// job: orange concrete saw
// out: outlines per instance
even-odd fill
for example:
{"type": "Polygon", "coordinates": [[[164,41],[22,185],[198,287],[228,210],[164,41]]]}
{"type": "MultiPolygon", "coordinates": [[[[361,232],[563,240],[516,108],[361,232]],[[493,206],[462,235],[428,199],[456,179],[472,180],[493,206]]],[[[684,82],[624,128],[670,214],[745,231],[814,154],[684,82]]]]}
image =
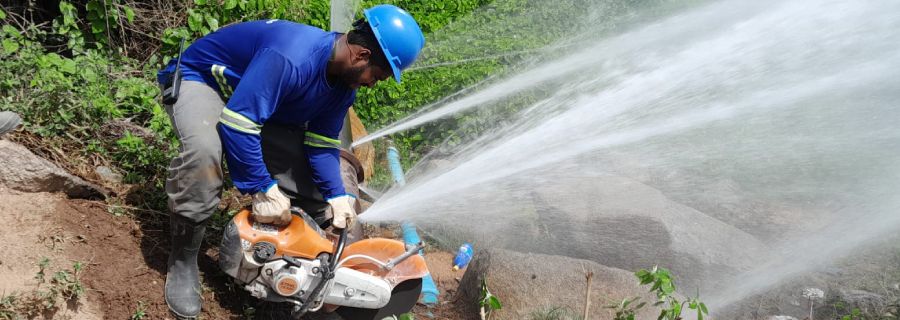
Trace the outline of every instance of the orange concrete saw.
{"type": "Polygon", "coordinates": [[[336,312],[346,319],[381,319],[410,311],[418,299],[422,286],[422,279],[428,272],[424,259],[417,253],[424,245],[406,246],[402,241],[380,238],[364,239],[347,245],[347,231],[343,229],[337,241],[329,240],[313,219],[299,209],[294,209],[291,224],[278,227],[254,222],[248,209],[244,209],[236,215],[226,227],[220,249],[219,266],[254,297],[267,301],[292,303],[292,317],[299,318],[309,312],[336,312]]]}

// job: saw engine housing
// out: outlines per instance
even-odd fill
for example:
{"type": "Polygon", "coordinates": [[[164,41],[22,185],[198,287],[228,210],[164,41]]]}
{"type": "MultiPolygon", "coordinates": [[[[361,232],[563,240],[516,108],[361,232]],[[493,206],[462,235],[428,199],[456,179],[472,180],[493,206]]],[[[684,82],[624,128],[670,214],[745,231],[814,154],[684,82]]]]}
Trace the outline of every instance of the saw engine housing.
{"type": "Polygon", "coordinates": [[[338,250],[340,246],[327,238],[310,217],[301,211],[296,211],[290,224],[280,227],[253,222],[249,210],[243,210],[237,214],[225,228],[219,254],[219,267],[253,296],[262,300],[278,302],[291,302],[305,310],[316,311],[327,305],[331,311],[339,306],[370,309],[379,309],[388,304],[391,298],[392,289],[402,281],[423,277],[428,271],[421,256],[405,254],[414,248],[406,248],[402,242],[388,239],[367,239],[356,242],[338,250]],[[331,256],[342,251],[342,261],[331,256]]]}

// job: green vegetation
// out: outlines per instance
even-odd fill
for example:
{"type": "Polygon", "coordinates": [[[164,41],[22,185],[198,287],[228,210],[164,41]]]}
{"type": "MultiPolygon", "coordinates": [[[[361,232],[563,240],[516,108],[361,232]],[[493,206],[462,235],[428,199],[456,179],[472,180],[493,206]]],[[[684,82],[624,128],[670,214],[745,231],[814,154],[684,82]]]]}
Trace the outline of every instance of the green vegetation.
{"type": "MultiPolygon", "coordinates": [[[[154,73],[174,54],[181,39],[191,41],[230,23],[258,19],[288,19],[328,29],[330,10],[329,0],[194,0],[190,2],[169,2],[145,3],[132,0],[74,0],[61,2],[54,8],[1,6],[0,43],[0,109],[16,111],[26,120],[25,133],[15,134],[13,138],[78,175],[97,182],[96,167],[107,166],[124,176],[124,183],[137,186],[127,190],[114,190],[115,199],[111,200],[117,207],[165,211],[165,199],[162,190],[168,162],[177,150],[177,141],[161,103],[154,73]],[[42,14],[25,14],[36,10],[42,14]]],[[[487,78],[509,72],[509,66],[530,56],[530,52],[558,40],[584,22],[565,18],[589,5],[587,0],[567,0],[550,3],[534,0],[463,0],[441,1],[405,0],[380,1],[364,0],[360,8],[386,2],[401,6],[412,13],[425,31],[428,43],[418,64],[404,75],[403,84],[386,81],[373,88],[361,88],[354,108],[371,131],[412,114],[422,107],[487,78]],[[537,21],[563,21],[559,23],[534,23],[537,21]]],[[[463,114],[391,136],[407,168],[442,142],[460,143],[458,131],[467,133],[479,132],[497,123],[482,114],[463,114]]],[[[503,103],[497,110],[502,114],[508,114],[538,98],[526,95],[503,103]]],[[[386,166],[377,165],[374,185],[389,185],[386,166]]],[[[623,0],[608,4],[610,13],[628,11],[629,3],[623,0]]]]}
{"type": "Polygon", "coordinates": [[[145,318],[147,316],[146,311],[146,307],[143,301],[139,301],[135,311],[131,316],[131,320],[141,320],[145,318]]]}
{"type": "Polygon", "coordinates": [[[481,284],[481,290],[480,297],[478,301],[479,306],[480,310],[480,315],[481,319],[489,319],[494,310],[502,309],[502,305],[498,297],[492,294],[491,293],[488,287],[485,279],[482,279],[481,284]]]}
{"type": "Polygon", "coordinates": [[[708,310],[705,304],[699,300],[699,297],[694,297],[681,301],[675,296],[676,286],[669,270],[655,266],[651,270],[641,269],[634,274],[640,281],[640,285],[645,285],[652,284],[650,292],[655,293],[658,299],[653,305],[662,308],[658,320],[680,320],[684,305],[687,304],[688,308],[697,312],[696,317],[698,320],[702,320],[704,315],[708,315],[708,310]]]}
{"type": "Polygon", "coordinates": [[[35,288],[28,292],[24,293],[15,292],[7,295],[0,296],[0,319],[10,319],[33,318],[53,314],[63,305],[67,303],[75,303],[84,295],[85,289],[79,277],[84,265],[78,261],[74,263],[71,270],[61,270],[54,272],[49,281],[46,277],[50,263],[49,259],[44,258],[38,263],[39,270],[34,277],[38,282],[35,288]]]}
{"type": "Polygon", "coordinates": [[[646,302],[637,302],[642,298],[638,297],[631,298],[625,298],[617,304],[606,306],[606,308],[614,309],[616,313],[615,312],[614,320],[635,320],[636,313],[646,305],[646,302]]]}

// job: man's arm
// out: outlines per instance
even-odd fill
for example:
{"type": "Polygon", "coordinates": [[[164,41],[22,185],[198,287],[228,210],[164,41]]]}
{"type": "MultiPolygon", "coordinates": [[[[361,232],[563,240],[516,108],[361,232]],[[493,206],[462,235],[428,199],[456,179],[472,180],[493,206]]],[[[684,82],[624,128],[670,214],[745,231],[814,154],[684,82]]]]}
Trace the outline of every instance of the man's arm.
{"type": "Polygon", "coordinates": [[[304,143],[311,168],[312,178],[321,193],[326,200],[346,195],[340,171],[340,143],[338,137],[344,122],[344,118],[347,112],[347,108],[340,108],[342,110],[323,114],[309,122],[307,129],[304,143]]]}

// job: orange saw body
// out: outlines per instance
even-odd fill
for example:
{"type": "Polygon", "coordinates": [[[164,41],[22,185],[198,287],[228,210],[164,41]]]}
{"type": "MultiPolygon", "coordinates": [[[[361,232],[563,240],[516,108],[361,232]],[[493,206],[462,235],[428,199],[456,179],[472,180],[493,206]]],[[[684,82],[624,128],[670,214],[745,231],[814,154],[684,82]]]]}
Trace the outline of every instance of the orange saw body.
{"type": "Polygon", "coordinates": [[[365,239],[346,245],[346,230],[337,241],[329,240],[311,218],[300,210],[294,210],[291,223],[285,226],[276,226],[254,222],[248,208],[238,212],[226,227],[220,249],[219,266],[255,297],[269,301],[294,303],[294,316],[298,318],[307,312],[322,311],[335,311],[349,319],[380,319],[408,312],[416,302],[421,291],[421,280],[428,272],[424,258],[417,253],[421,246],[408,246],[398,240],[379,238],[365,239]]]}

